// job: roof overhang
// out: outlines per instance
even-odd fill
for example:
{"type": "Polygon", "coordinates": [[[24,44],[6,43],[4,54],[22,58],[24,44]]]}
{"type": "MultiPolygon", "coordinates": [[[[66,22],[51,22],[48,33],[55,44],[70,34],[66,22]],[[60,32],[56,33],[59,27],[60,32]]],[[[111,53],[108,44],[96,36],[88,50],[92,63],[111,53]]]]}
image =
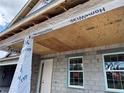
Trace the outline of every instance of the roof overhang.
{"type": "Polygon", "coordinates": [[[10,24],[8,25],[11,26],[17,22],[25,17],[31,10],[36,4],[39,0],[28,0],[24,6],[14,18],[10,24]]]}
{"type": "Polygon", "coordinates": [[[92,3],[87,3],[84,5],[80,5],[60,15],[48,20],[47,21],[37,25],[24,31],[17,34],[7,39],[0,42],[1,43],[0,47],[1,49],[8,46],[15,49],[21,49],[23,44],[22,42],[25,37],[25,36],[30,35],[35,32],[34,36],[34,53],[39,54],[45,54],[56,53],[60,52],[73,50],[87,48],[95,47],[99,46],[115,44],[120,43],[124,43],[124,25],[123,27],[124,21],[124,6],[121,6],[115,9],[110,10],[112,11],[103,12],[103,14],[100,14],[90,18],[83,20],[79,20],[80,14],[85,13],[85,11],[88,11],[92,9],[95,9],[96,4],[98,4],[97,7],[100,6],[103,8],[104,7],[100,5],[104,5],[109,0],[105,0],[101,1],[99,0],[93,3],[93,1],[91,0],[92,3]],[[72,23],[64,25],[65,19],[69,20],[71,20],[72,23]],[[70,15],[72,15],[72,18],[70,19],[70,15]],[[76,22],[74,22],[75,20],[76,17],[76,22]]]}
{"type": "Polygon", "coordinates": [[[49,4],[33,13],[28,16],[24,17],[27,13],[27,10],[29,13],[29,6],[31,7],[32,2],[36,0],[30,0],[30,2],[31,3],[27,4],[27,8],[25,8],[23,9],[23,13],[19,12],[21,13],[14,19],[16,20],[21,18],[21,20],[17,22],[10,27],[5,31],[1,33],[0,34],[0,40],[3,40],[14,35],[23,31],[35,25],[43,22],[54,17],[55,16],[60,14],[75,6],[79,4],[81,4],[87,1],[90,1],[88,0],[72,0],[74,1],[68,0],[53,0],[53,2],[49,3],[49,4]]]}

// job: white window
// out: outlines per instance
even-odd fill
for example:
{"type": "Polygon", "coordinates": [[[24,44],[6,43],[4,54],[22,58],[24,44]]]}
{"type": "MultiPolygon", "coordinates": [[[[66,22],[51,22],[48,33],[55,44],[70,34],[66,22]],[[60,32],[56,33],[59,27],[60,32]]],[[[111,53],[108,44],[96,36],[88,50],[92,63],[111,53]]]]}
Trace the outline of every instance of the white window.
{"type": "Polygon", "coordinates": [[[104,65],[105,73],[106,87],[107,91],[119,92],[123,92],[124,93],[124,53],[120,53],[118,54],[110,54],[104,55],[104,65]]]}
{"type": "Polygon", "coordinates": [[[68,85],[69,87],[78,88],[83,88],[83,59],[82,58],[84,57],[80,56],[82,57],[70,57],[68,63],[68,85]]]}

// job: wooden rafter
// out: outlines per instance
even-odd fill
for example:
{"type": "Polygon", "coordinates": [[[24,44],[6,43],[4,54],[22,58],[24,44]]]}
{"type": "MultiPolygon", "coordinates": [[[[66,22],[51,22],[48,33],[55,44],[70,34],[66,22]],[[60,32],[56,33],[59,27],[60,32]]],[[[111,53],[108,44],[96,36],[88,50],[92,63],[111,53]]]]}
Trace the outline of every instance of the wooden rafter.
{"type": "MultiPolygon", "coordinates": [[[[99,15],[96,16],[83,21],[78,22],[74,24],[56,30],[45,34],[44,35],[40,35],[34,38],[34,53],[39,54],[45,54],[56,53],[66,51],[74,50],[78,49],[89,48],[106,45],[121,43],[124,43],[124,26],[123,28],[124,20],[124,7],[121,7],[103,14],[99,15]]],[[[21,43],[15,42],[17,43],[10,44],[12,48],[18,49],[19,47],[21,50],[23,42],[22,44],[22,41],[21,43]]],[[[40,30],[40,28],[36,29],[37,27],[35,28],[31,28],[33,29],[40,30]]],[[[25,33],[18,35],[19,36],[23,36],[24,34],[25,33]]],[[[15,39],[14,36],[13,39],[15,39]]]]}
{"type": "Polygon", "coordinates": [[[35,32],[34,37],[35,41],[34,46],[34,53],[40,54],[44,54],[60,52],[73,50],[78,49],[93,47],[105,45],[120,43],[123,43],[124,41],[124,26],[123,28],[124,20],[124,7],[120,7],[116,9],[109,11],[106,12],[106,13],[95,16],[87,19],[74,22],[75,24],[72,23],[67,25],[64,24],[65,20],[65,19],[70,20],[70,16],[71,14],[73,19],[81,14],[86,11],[90,11],[91,8],[97,5],[96,4],[96,3],[101,6],[103,4],[107,3],[108,1],[109,0],[104,0],[104,2],[102,1],[96,0],[93,5],[93,1],[89,2],[84,5],[80,5],[71,10],[67,11],[66,12],[62,14],[37,25],[34,24],[36,23],[31,23],[36,26],[25,30],[21,27],[24,31],[17,34],[5,40],[1,41],[0,42],[0,47],[1,49],[4,47],[10,46],[14,48],[21,48],[22,42],[20,44],[19,42],[23,40],[26,37],[24,36],[30,35],[35,32]],[[86,10],[85,7],[88,7],[86,10]],[[92,6],[88,6],[92,4],[92,6]],[[83,12],[79,11],[82,10],[83,12]]]}
{"type": "MultiPolygon", "coordinates": [[[[71,1],[69,2],[69,0],[65,1],[67,0],[61,0],[57,1],[59,0],[54,0],[54,2],[53,2],[46,7],[45,6],[45,10],[44,8],[39,11],[40,12],[33,14],[35,15],[30,16],[27,18],[21,21],[20,21],[11,27],[6,31],[0,34],[0,38],[8,33],[9,33],[16,29],[20,29],[20,25],[22,27],[26,25],[30,25],[29,23],[34,22],[36,22],[32,20],[38,20],[36,19],[40,20],[44,20],[43,21],[40,22],[42,22],[48,20],[46,19],[50,19],[50,18],[55,16],[63,12],[62,10],[66,11],[64,10],[66,10],[65,6],[63,6],[64,4],[69,6],[69,4],[72,8],[73,7],[75,6],[75,3],[67,4],[69,3],[73,1],[71,1]],[[46,20],[45,20],[44,19],[45,16],[46,20]],[[60,6],[61,9],[59,9],[60,6]],[[52,14],[51,12],[52,10],[52,14]]],[[[72,0],[74,1],[72,2],[76,2],[76,4],[80,4],[82,1],[82,3],[87,1],[89,0],[72,0]]],[[[29,27],[31,26],[27,26],[29,27]]],[[[30,7],[30,4],[29,5],[30,7]]]]}

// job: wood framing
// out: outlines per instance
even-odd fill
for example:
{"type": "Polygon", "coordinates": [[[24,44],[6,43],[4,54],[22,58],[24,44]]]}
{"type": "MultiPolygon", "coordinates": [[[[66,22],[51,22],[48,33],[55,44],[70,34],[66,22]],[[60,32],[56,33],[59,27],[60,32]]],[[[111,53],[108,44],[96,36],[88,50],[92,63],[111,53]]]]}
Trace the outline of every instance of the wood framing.
{"type": "Polygon", "coordinates": [[[29,0],[20,11],[17,15],[12,21],[10,24],[10,26],[11,26],[18,21],[26,16],[28,13],[35,5],[39,0],[29,0]]]}
{"type": "MultiPolygon", "coordinates": [[[[55,16],[64,12],[66,10],[62,8],[62,6],[66,8],[66,9],[70,9],[72,7],[77,6],[75,5],[83,3],[89,0],[72,0],[74,1],[66,0],[58,0],[60,1],[56,0],[52,0],[54,1],[44,7],[40,9],[34,13],[29,15],[30,16],[27,16],[20,21],[15,24],[4,32],[0,34],[0,39],[2,39],[2,40],[7,38],[8,37],[12,36],[11,32],[14,32],[15,34],[19,33],[18,31],[23,28],[23,29],[27,29],[35,25],[34,24],[34,23],[37,24],[45,21],[48,20],[49,16],[51,18],[55,16]]],[[[26,15],[27,11],[26,14],[24,11],[23,15],[26,15]]]]}
{"type": "Polygon", "coordinates": [[[0,41],[0,48],[2,49],[8,46],[9,46],[16,49],[21,49],[23,39],[28,35],[32,35],[34,39],[34,53],[41,54],[47,54],[60,52],[73,50],[87,48],[95,47],[105,45],[107,45],[119,43],[123,43],[124,41],[124,36],[123,38],[124,32],[124,26],[123,28],[124,20],[124,14],[123,16],[124,10],[124,0],[119,0],[123,2],[119,2],[116,0],[96,0],[92,1],[92,0],[88,2],[75,7],[63,13],[55,17],[51,18],[44,22],[39,24],[35,25],[32,27],[14,35],[4,40],[0,41]],[[116,5],[111,8],[112,5],[116,5]]]}

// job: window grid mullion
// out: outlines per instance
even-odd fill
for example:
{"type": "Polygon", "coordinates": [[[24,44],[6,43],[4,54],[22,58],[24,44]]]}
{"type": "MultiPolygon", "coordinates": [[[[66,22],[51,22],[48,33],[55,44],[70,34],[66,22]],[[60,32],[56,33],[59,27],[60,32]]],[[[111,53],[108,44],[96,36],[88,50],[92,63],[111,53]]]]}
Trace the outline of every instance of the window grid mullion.
{"type": "Polygon", "coordinates": [[[76,71],[74,70],[72,71],[68,71],[71,72],[83,72],[83,70],[76,71]]]}
{"type": "MultiPolygon", "coordinates": [[[[119,90],[120,91],[120,90],[124,90],[124,84],[123,84],[123,73],[124,73],[124,70],[121,69],[121,70],[106,70],[106,68],[104,67],[105,68],[106,77],[107,79],[106,79],[107,81],[106,81],[108,86],[108,89],[119,90]],[[111,82],[112,82],[113,86],[111,86],[111,82]],[[110,80],[110,83],[108,82],[110,80]],[[108,72],[110,72],[109,74],[108,72]],[[114,73],[114,72],[116,72],[114,73]],[[112,81],[111,81],[112,80],[112,81]],[[109,84],[110,84],[110,85],[109,84]],[[110,87],[109,87],[110,86],[110,87]]],[[[120,59],[119,59],[120,56],[119,56],[119,54],[116,54],[116,55],[114,54],[114,56],[112,55],[109,56],[109,55],[107,55],[108,56],[108,58],[111,58],[109,59],[110,60],[110,62],[115,62],[116,61],[116,62],[124,62],[124,60],[119,61],[120,59]]],[[[104,60],[105,60],[105,56],[104,56],[104,60]]],[[[105,64],[105,61],[104,61],[104,64],[105,64]]],[[[123,65],[120,65],[120,66],[123,66],[123,65]]]]}
{"type": "Polygon", "coordinates": [[[82,85],[83,85],[83,81],[80,81],[82,79],[83,80],[83,76],[80,77],[80,74],[83,75],[83,72],[84,70],[83,70],[83,62],[82,63],[78,63],[78,62],[74,64],[70,64],[70,59],[72,60],[72,59],[76,60],[77,58],[81,58],[82,59],[82,57],[74,57],[74,58],[69,58],[69,64],[68,64],[69,66],[68,66],[69,68],[68,68],[68,73],[69,73],[69,86],[72,86],[76,88],[77,87],[77,88],[82,88],[83,86],[82,85]],[[82,70],[72,70],[70,69],[71,66],[79,66],[82,65],[81,67],[82,67],[82,70]],[[75,73],[74,77],[73,77],[73,73],[75,73]],[[72,77],[71,77],[71,73],[72,73],[72,77]],[[72,78],[72,82],[70,82],[72,78]],[[78,73],[75,73],[75,72],[78,72],[78,73]],[[75,75],[77,75],[75,76],[75,75]],[[75,59],[76,58],[76,59],[75,59]],[[82,74],[81,73],[82,73],[82,74]]]}
{"type": "Polygon", "coordinates": [[[124,70],[106,70],[106,72],[124,72],[124,70]]]}

